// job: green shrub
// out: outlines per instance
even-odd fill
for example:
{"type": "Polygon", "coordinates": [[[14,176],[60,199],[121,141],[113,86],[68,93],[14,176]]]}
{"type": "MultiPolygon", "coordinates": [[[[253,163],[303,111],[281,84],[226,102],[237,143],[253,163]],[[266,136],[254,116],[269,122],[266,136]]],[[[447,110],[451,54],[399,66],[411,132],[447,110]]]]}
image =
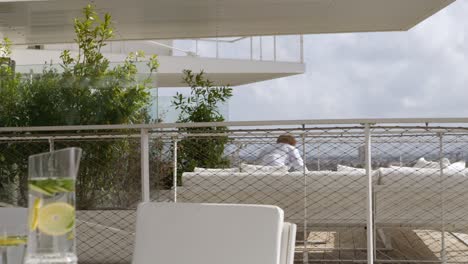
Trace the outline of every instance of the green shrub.
{"type": "MultiPolygon", "coordinates": [[[[221,103],[225,103],[232,95],[232,89],[228,85],[219,87],[214,85],[213,82],[206,78],[203,72],[195,74],[188,70],[184,70],[184,82],[190,87],[191,91],[189,96],[185,96],[179,93],[174,97],[172,103],[181,112],[177,121],[182,123],[201,122],[221,122],[225,120],[223,116],[218,110],[221,103]]],[[[196,167],[211,168],[220,168],[229,167],[229,160],[223,156],[224,151],[224,147],[228,140],[227,136],[195,136],[182,139],[178,145],[178,164],[179,184],[181,184],[181,173],[191,171],[196,167]]],[[[190,134],[203,133],[218,133],[226,131],[227,127],[205,127],[201,128],[183,128],[179,131],[190,134]]]]}
{"type": "MultiPolygon", "coordinates": [[[[109,61],[102,55],[101,50],[112,37],[114,33],[110,15],[106,13],[102,19],[95,11],[91,4],[83,9],[83,17],[75,19],[74,24],[76,39],[79,49],[76,58],[67,50],[62,53],[60,67],[64,70],[60,71],[45,64],[42,74],[36,75],[31,79],[22,79],[20,75],[15,74],[11,66],[0,64],[1,85],[0,90],[0,127],[31,126],[96,125],[145,123],[151,121],[146,109],[150,98],[149,91],[151,85],[151,74],[157,70],[158,64],[156,55],[149,58],[147,65],[150,70],[150,76],[142,80],[138,79],[136,63],[144,58],[143,53],[131,53],[121,66],[111,67],[109,61]]],[[[132,202],[127,199],[131,192],[139,189],[138,181],[140,177],[139,162],[134,157],[139,157],[139,142],[121,139],[109,141],[102,140],[90,141],[64,141],[57,143],[56,147],[76,146],[84,149],[79,176],[77,180],[77,206],[81,209],[97,208],[105,199],[123,207],[127,206],[132,202]],[[129,189],[129,181],[135,182],[129,189]]],[[[27,142],[3,143],[0,153],[0,196],[9,197],[7,187],[2,183],[21,182],[17,203],[24,204],[26,200],[27,158],[32,154],[48,151],[49,147],[47,143],[27,142]],[[16,169],[12,170],[13,164],[16,169]]],[[[5,40],[0,51],[7,51],[3,54],[9,56],[10,43],[5,40]]]]}

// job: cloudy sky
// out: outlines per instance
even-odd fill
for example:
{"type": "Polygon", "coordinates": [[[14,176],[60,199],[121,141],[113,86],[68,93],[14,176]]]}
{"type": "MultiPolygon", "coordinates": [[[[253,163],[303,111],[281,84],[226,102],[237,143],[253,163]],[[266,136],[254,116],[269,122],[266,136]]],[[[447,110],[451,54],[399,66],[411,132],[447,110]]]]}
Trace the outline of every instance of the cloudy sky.
{"type": "MultiPolygon", "coordinates": [[[[391,117],[468,117],[468,39],[468,0],[458,0],[457,2],[407,32],[308,35],[304,37],[305,61],[307,69],[305,74],[236,87],[229,105],[229,117],[230,121],[249,120],[268,120],[391,117]]],[[[279,44],[278,53],[294,56],[298,49],[289,43],[279,44]]]]}

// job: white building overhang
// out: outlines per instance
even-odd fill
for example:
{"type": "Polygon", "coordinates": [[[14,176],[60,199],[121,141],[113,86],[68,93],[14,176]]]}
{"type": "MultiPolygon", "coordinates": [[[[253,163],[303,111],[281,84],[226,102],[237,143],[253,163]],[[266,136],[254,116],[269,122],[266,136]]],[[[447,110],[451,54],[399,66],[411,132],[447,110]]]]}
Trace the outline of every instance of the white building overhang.
{"type": "MultiPolygon", "coordinates": [[[[116,40],[168,39],[265,35],[300,34],[384,31],[406,31],[455,1],[454,0],[282,0],[115,0],[94,0],[99,12],[108,12],[112,15],[117,29],[116,40]]],[[[72,25],[73,18],[81,16],[81,9],[90,1],[86,0],[39,0],[35,1],[15,0],[0,0],[0,32],[9,37],[17,44],[27,44],[62,43],[73,42],[74,34],[72,25]]]]}
{"type": "MultiPolygon", "coordinates": [[[[203,70],[208,78],[216,85],[226,85],[237,86],[267,80],[305,73],[305,64],[296,62],[260,61],[250,60],[205,58],[186,56],[158,56],[160,66],[157,73],[153,77],[156,87],[186,87],[187,85],[182,82],[183,74],[183,70],[188,69],[196,73],[203,70]]],[[[12,57],[17,63],[16,72],[27,74],[31,72],[36,73],[41,73],[45,64],[53,63],[60,72],[61,68],[57,64],[60,60],[61,51],[57,50],[46,50],[14,49],[12,57]]],[[[118,64],[124,60],[126,56],[125,54],[104,54],[114,65],[118,64]]],[[[139,75],[143,78],[148,76],[149,72],[145,62],[137,63],[139,75]]]]}
{"type": "Polygon", "coordinates": [[[218,85],[223,85],[228,84],[232,86],[236,86],[294,75],[305,73],[305,65],[302,63],[270,61],[257,61],[233,59],[225,59],[203,58],[184,56],[186,57],[164,56],[159,57],[161,66],[157,74],[157,81],[158,87],[186,87],[187,85],[182,83],[182,72],[185,68],[197,72],[204,71],[209,79],[218,85]]]}

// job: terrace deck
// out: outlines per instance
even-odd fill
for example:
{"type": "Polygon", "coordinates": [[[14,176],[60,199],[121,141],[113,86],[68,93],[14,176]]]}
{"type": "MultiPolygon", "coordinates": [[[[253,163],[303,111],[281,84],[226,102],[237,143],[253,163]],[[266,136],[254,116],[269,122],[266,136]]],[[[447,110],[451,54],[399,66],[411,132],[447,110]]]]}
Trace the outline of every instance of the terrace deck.
{"type": "MultiPolygon", "coordinates": [[[[376,256],[377,262],[408,263],[440,263],[442,258],[441,252],[443,240],[446,246],[446,250],[445,254],[447,262],[452,263],[468,263],[468,233],[457,233],[445,232],[444,240],[440,231],[418,229],[414,230],[402,228],[389,228],[384,230],[385,237],[390,243],[385,246],[381,236],[377,236],[376,247],[377,247],[376,256]]],[[[309,252],[308,257],[309,263],[333,263],[366,262],[367,254],[366,249],[366,230],[363,228],[352,228],[354,229],[318,230],[314,230],[310,232],[307,239],[308,243],[306,249],[309,252]]],[[[296,263],[302,263],[305,248],[303,244],[296,245],[296,263]]],[[[298,239],[301,240],[303,234],[298,233],[298,239]]]]}

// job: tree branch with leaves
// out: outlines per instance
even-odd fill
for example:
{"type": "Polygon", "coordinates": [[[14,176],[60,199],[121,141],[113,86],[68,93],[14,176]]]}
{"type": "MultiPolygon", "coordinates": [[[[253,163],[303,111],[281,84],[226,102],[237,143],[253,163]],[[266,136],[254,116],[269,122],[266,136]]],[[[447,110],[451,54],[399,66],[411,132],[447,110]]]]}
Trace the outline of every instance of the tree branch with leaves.
{"type": "MultiPolygon", "coordinates": [[[[217,86],[205,76],[203,71],[196,74],[189,70],[184,70],[183,82],[190,88],[190,95],[186,96],[178,92],[173,98],[172,104],[176,109],[180,111],[178,122],[184,123],[195,122],[221,122],[225,120],[224,116],[220,113],[219,108],[222,104],[227,102],[232,96],[232,88],[228,85],[217,86]]],[[[225,145],[228,141],[228,137],[216,135],[212,137],[188,137],[180,141],[178,153],[178,161],[179,185],[182,181],[181,176],[182,172],[193,171],[195,167],[212,168],[224,168],[229,166],[229,160],[223,154],[225,145]]],[[[201,133],[214,133],[226,131],[227,127],[205,127],[203,128],[181,128],[182,131],[190,134],[201,133]]]]}

